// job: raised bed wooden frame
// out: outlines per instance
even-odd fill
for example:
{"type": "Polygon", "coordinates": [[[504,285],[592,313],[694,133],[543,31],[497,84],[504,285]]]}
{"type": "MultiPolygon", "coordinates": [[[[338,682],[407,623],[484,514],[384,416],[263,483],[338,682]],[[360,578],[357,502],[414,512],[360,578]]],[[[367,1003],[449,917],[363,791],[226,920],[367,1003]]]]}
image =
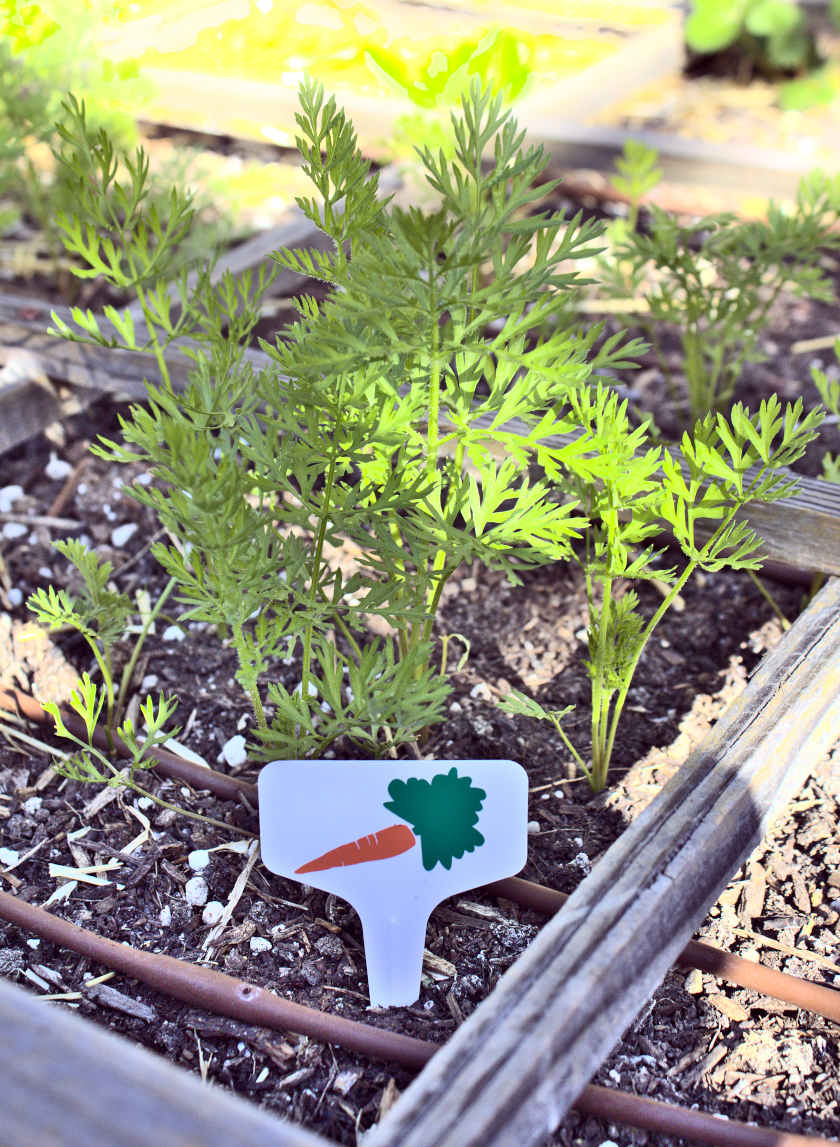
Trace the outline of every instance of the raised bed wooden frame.
{"type": "MultiPolygon", "coordinates": [[[[840,732],[837,667],[840,662],[840,580],[831,579],[762,664],[748,686],[674,778],[604,856],[559,913],[422,1073],[367,1141],[373,1147],[500,1147],[537,1143],[556,1126],[623,1030],[653,991],[721,889],[840,732]]],[[[119,1108],[122,1130],[131,1129],[130,1144],[173,1143],[272,1142],[293,1147],[315,1147],[328,1142],[200,1085],[193,1077],[75,1017],[49,1012],[35,997],[0,984],[0,1015],[16,1034],[0,1084],[8,1146],[79,1142],[110,1145],[114,1129],[102,1113],[119,1108]],[[95,1074],[98,1095],[91,1100],[89,1083],[95,1074]]],[[[31,301],[0,296],[0,342],[34,349],[47,371],[92,391],[107,390],[143,397],[146,357],[63,343],[43,335],[45,308],[31,301]]],[[[825,484],[802,482],[799,493],[755,522],[770,557],[830,573],[840,573],[840,496],[825,484]]],[[[238,270],[270,249],[264,241],[238,260],[238,270]]],[[[176,379],[184,375],[184,358],[172,351],[176,379]]],[[[290,241],[288,234],[271,234],[271,247],[290,241]]],[[[265,357],[251,351],[257,366],[265,357]]]]}

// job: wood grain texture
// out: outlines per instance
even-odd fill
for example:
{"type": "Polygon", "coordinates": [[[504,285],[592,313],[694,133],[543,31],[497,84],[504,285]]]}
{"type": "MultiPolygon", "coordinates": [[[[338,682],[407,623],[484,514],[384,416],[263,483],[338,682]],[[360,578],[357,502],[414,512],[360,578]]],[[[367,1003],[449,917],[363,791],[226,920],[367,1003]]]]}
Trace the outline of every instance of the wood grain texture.
{"type": "Polygon", "coordinates": [[[611,848],[494,990],[410,1086],[377,1130],[366,1139],[366,1147],[531,1147],[550,1134],[664,975],[725,884],[761,838],[773,816],[784,807],[840,733],[840,580],[832,579],[763,662],[745,690],[666,787],[611,848]]]}
{"type": "MultiPolygon", "coordinates": [[[[558,110],[572,109],[579,123],[682,68],[684,53],[681,12],[673,5],[655,6],[655,17],[645,26],[633,25],[633,15],[617,3],[608,22],[598,21],[596,28],[579,17],[581,5],[573,18],[565,21],[561,4],[546,18],[518,9],[517,26],[533,32],[548,31],[553,35],[572,40],[599,38],[613,48],[605,58],[556,79],[535,84],[533,94],[517,101],[514,111],[521,127],[530,132],[557,117],[558,110]]],[[[262,139],[265,124],[293,136],[299,103],[296,88],[278,82],[168,68],[146,67],[143,72],[155,87],[155,99],[143,114],[157,122],[215,133],[262,139]]],[[[428,39],[430,23],[453,41],[484,32],[489,24],[498,23],[501,17],[485,9],[471,12],[468,5],[456,12],[447,5],[404,4],[378,0],[378,10],[405,38],[428,39]]],[[[417,111],[410,101],[397,95],[384,99],[348,87],[335,92],[337,103],[350,117],[366,155],[385,158],[389,152],[387,141],[399,116],[417,111]]],[[[112,56],[135,52],[128,25],[108,42],[112,56]]],[[[165,25],[152,34],[166,36],[165,25]]]]}
{"type": "MultiPolygon", "coordinates": [[[[0,293],[0,366],[4,348],[21,347],[36,354],[46,374],[84,388],[98,389],[137,401],[146,398],[145,378],[155,377],[153,359],[142,353],[70,343],[43,333],[50,322],[49,307],[21,297],[0,293]]],[[[763,556],[790,569],[840,576],[840,486],[798,475],[799,489],[783,502],[752,507],[742,515],[753,525],[763,542],[763,556]]],[[[19,430],[12,436],[12,426],[24,426],[33,434],[39,417],[48,421],[54,417],[53,407],[44,404],[41,395],[32,394],[38,405],[34,411],[7,407],[8,432],[0,420],[0,453],[21,440],[19,430]]],[[[173,346],[165,356],[175,390],[185,386],[191,361],[173,346]]],[[[266,368],[273,362],[266,353],[248,347],[243,354],[256,373],[266,368]]],[[[516,418],[503,425],[503,430],[525,434],[528,427],[516,418]]],[[[69,308],[53,307],[57,315],[70,322],[69,308]]],[[[563,435],[546,440],[550,443],[561,443],[571,436],[563,435]]],[[[101,317],[100,328],[107,333],[110,324],[101,317]]],[[[476,421],[490,423],[492,414],[476,421]]]]}
{"type": "Polygon", "coordinates": [[[328,1140],[293,1126],[215,1086],[209,1085],[148,1051],[26,991],[0,980],[0,1021],[5,1043],[0,1089],[3,1147],[146,1147],[328,1147],[328,1140]]]}

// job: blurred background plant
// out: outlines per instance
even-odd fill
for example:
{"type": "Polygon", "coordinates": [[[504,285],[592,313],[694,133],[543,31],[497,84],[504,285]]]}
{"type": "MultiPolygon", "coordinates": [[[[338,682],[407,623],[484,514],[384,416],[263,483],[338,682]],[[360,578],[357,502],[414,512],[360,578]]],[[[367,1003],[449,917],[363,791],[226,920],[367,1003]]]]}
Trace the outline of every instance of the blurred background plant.
{"type": "MultiPolygon", "coordinates": [[[[102,0],[54,0],[22,5],[15,0],[0,0],[0,237],[10,241],[0,265],[0,273],[21,278],[44,270],[54,276],[60,293],[72,301],[77,297],[78,281],[72,277],[55,222],[60,213],[72,212],[77,193],[70,171],[59,161],[62,129],[67,127],[65,97],[69,90],[84,100],[88,121],[93,130],[104,130],[114,142],[118,163],[123,163],[138,139],[136,116],[153,92],[151,83],[141,77],[136,61],[127,58],[113,63],[95,48],[103,26],[118,24],[128,8],[102,0]]],[[[192,262],[228,236],[231,224],[206,195],[198,203],[197,225],[184,239],[181,254],[184,264],[192,262]]],[[[188,154],[182,153],[162,170],[148,192],[163,212],[170,183],[195,181],[188,154]]]]}
{"type": "MultiPolygon", "coordinates": [[[[811,369],[811,375],[823,403],[829,412],[829,418],[836,426],[840,420],[840,349],[840,336],[834,341],[836,363],[826,371],[815,365],[811,369]]],[[[840,453],[827,452],[822,459],[822,477],[828,481],[840,484],[840,453]]]]}
{"type": "MultiPolygon", "coordinates": [[[[729,59],[743,80],[759,75],[774,80],[787,80],[780,86],[778,97],[780,105],[787,110],[806,108],[829,102],[840,92],[840,69],[837,64],[825,60],[820,53],[812,20],[797,0],[694,0],[685,28],[686,45],[698,58],[717,57],[729,59]]],[[[836,27],[840,28],[840,0],[828,0],[827,14],[836,27]]]]}
{"type": "Polygon", "coordinates": [[[386,143],[396,160],[414,158],[416,147],[442,151],[450,159],[455,152],[455,139],[450,116],[474,78],[479,78],[482,88],[490,86],[504,97],[505,104],[511,104],[525,92],[532,82],[535,59],[535,37],[524,31],[492,28],[480,38],[462,41],[451,50],[435,50],[419,60],[411,60],[396,48],[369,46],[364,54],[367,64],[395,93],[415,106],[416,110],[397,118],[392,136],[386,143]]]}

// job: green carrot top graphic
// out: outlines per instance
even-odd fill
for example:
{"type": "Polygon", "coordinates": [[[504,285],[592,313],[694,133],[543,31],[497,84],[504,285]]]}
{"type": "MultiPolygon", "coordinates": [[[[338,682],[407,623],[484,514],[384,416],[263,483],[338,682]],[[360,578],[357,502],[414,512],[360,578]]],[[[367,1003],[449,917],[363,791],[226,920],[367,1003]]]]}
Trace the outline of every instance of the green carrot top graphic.
{"type": "Polygon", "coordinates": [[[449,871],[453,860],[482,845],[486,838],[474,827],[487,792],[473,785],[469,777],[459,777],[454,766],[448,772],[435,775],[431,781],[415,778],[391,780],[387,790],[392,799],[383,806],[410,823],[411,828],[404,824],[392,825],[332,849],[296,869],[296,875],[393,857],[415,846],[418,835],[421,842],[423,868],[430,872],[438,862],[449,871]]]}
{"type": "Polygon", "coordinates": [[[427,870],[433,869],[438,860],[448,871],[454,857],[459,859],[484,843],[484,836],[474,827],[487,792],[472,786],[471,777],[458,777],[456,768],[452,767],[447,774],[436,774],[430,782],[423,779],[410,778],[406,781],[395,779],[387,787],[392,800],[383,805],[409,823],[421,839],[423,867],[427,870]]]}

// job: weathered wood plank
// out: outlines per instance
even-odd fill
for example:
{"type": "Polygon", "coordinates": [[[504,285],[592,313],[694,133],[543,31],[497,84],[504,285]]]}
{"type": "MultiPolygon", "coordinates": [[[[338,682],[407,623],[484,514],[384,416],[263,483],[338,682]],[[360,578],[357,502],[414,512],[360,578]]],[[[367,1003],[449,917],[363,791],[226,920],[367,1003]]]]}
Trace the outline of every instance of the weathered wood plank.
{"type": "MultiPolygon", "coordinates": [[[[66,342],[43,333],[50,320],[50,306],[14,296],[0,294],[0,364],[6,347],[24,347],[38,356],[44,370],[54,377],[84,387],[91,387],[141,401],[146,395],[145,379],[154,374],[154,364],[148,355],[66,342]]],[[[798,489],[788,500],[770,505],[752,507],[744,516],[760,534],[766,558],[794,569],[840,576],[840,486],[800,476],[798,489]]],[[[171,348],[165,357],[175,389],[185,386],[190,363],[186,356],[171,348]]],[[[244,353],[256,372],[265,368],[272,362],[266,353],[250,347],[244,353]]],[[[503,427],[518,434],[527,430],[521,420],[512,420],[503,427]]],[[[68,308],[54,307],[57,314],[69,322],[70,316],[68,308]]],[[[0,452],[8,447],[0,421],[0,452]]],[[[100,328],[107,332],[109,324],[103,317],[100,328]]]]}
{"type": "Polygon", "coordinates": [[[840,733],[840,579],[829,582],[761,665],[746,689],[666,787],[612,847],[495,989],[428,1065],[365,1143],[371,1147],[530,1147],[550,1134],[664,975],[725,884],[840,733]]]}
{"type": "MultiPolygon", "coordinates": [[[[51,311],[73,327],[70,308],[58,305],[52,306],[27,297],[0,292],[0,366],[13,348],[23,348],[36,356],[45,374],[74,385],[137,400],[145,400],[147,393],[145,380],[157,378],[156,361],[148,354],[116,348],[108,348],[67,341],[45,333],[52,323],[51,311]]],[[[190,344],[185,340],[171,344],[164,357],[175,389],[183,389],[192,363],[177,347],[190,344]]],[[[266,354],[253,348],[246,348],[245,357],[257,370],[262,369],[271,361],[266,354]]],[[[116,334],[107,319],[98,314],[99,329],[107,336],[116,334]]]]}
{"type": "MultiPolygon", "coordinates": [[[[561,4],[547,17],[518,10],[517,26],[534,31],[550,30],[560,40],[597,36],[616,42],[606,58],[552,82],[535,84],[533,93],[516,103],[516,113],[520,126],[529,131],[531,117],[537,125],[557,114],[557,108],[572,108],[580,121],[597,114],[639,89],[681,69],[684,54],[681,13],[675,5],[653,5],[654,18],[643,27],[633,26],[632,15],[624,19],[621,4],[616,4],[607,27],[585,28],[586,20],[564,18],[561,4]]],[[[156,87],[155,101],[143,112],[147,117],[176,126],[262,139],[265,124],[294,136],[297,89],[281,83],[250,79],[244,76],[219,76],[170,68],[144,68],[144,73],[156,87]]],[[[457,40],[505,19],[492,12],[453,11],[448,5],[425,5],[379,2],[379,10],[403,36],[427,37],[430,22],[457,40]]],[[[380,157],[389,154],[386,142],[398,117],[416,110],[408,100],[393,96],[385,100],[349,88],[335,92],[338,103],[350,116],[366,154],[380,157]]],[[[118,30],[109,41],[109,52],[114,56],[137,53],[129,27],[118,30]]],[[[167,26],[153,29],[158,42],[165,41],[167,26]]]]}
{"type": "Polygon", "coordinates": [[[117,1142],[123,1147],[232,1147],[328,1147],[329,1141],[285,1122],[221,1089],[205,1083],[148,1051],[0,979],[0,1022],[5,1044],[3,1070],[0,1074],[0,1109],[3,1113],[2,1140],[5,1147],[112,1147],[117,1142]]]}

